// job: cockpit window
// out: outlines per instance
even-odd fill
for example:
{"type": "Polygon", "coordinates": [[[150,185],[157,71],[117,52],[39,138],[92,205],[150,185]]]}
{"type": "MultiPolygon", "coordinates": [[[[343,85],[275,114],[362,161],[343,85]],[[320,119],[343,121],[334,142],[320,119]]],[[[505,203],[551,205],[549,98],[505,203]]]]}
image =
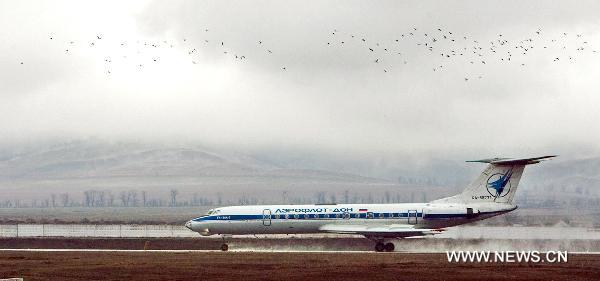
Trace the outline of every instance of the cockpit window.
{"type": "Polygon", "coordinates": [[[219,213],[221,211],[217,209],[210,209],[206,214],[206,216],[214,215],[219,213]]]}

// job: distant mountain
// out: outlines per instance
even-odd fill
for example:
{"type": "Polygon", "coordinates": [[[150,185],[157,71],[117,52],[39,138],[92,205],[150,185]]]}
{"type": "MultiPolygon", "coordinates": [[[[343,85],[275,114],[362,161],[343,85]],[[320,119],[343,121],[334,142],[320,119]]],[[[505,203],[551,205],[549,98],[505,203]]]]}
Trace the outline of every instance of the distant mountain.
{"type": "Polygon", "coordinates": [[[121,177],[283,177],[315,179],[327,181],[356,182],[385,182],[384,180],[337,172],[306,168],[290,168],[275,164],[271,162],[262,161],[250,156],[238,153],[226,153],[211,151],[207,149],[198,147],[175,147],[163,145],[136,144],[130,143],[116,143],[97,141],[75,141],[43,146],[37,146],[16,150],[5,150],[0,153],[0,178],[17,180],[32,179],[104,178],[121,177]]]}

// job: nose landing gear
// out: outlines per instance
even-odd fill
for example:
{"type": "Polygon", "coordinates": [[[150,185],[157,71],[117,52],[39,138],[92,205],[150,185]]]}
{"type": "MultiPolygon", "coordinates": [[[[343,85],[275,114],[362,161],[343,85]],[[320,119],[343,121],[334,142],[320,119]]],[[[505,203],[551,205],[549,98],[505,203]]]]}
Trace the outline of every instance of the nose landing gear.
{"type": "Polygon", "coordinates": [[[222,240],[223,242],[221,246],[220,247],[221,251],[228,251],[229,247],[226,241],[226,236],[224,235],[222,235],[222,240]]]}

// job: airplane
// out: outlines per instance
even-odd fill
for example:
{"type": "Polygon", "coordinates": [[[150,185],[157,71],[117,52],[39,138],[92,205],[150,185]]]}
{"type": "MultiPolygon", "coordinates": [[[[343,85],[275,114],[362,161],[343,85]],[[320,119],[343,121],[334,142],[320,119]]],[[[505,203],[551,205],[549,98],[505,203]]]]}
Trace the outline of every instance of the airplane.
{"type": "Polygon", "coordinates": [[[445,228],[469,223],[508,213],[517,208],[513,201],[520,179],[526,165],[535,164],[557,155],[516,159],[506,158],[496,158],[468,161],[488,164],[481,174],[459,194],[425,203],[367,204],[334,204],[233,206],[211,209],[204,215],[188,221],[185,226],[203,236],[223,235],[222,251],[227,251],[229,247],[225,240],[225,236],[251,234],[289,234],[328,233],[361,235],[373,241],[377,252],[393,252],[395,247],[392,241],[402,238],[433,235],[444,232],[445,228]]]}

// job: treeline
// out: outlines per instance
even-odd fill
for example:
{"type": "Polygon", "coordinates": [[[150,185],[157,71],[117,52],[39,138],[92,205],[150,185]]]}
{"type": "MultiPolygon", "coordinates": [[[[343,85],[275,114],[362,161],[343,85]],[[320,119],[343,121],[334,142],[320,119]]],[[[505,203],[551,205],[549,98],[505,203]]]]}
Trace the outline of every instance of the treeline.
{"type": "Polygon", "coordinates": [[[32,199],[28,200],[20,199],[6,199],[0,200],[0,208],[25,208],[29,207],[40,208],[81,207],[170,207],[193,206],[211,206],[215,204],[214,200],[194,193],[192,197],[185,200],[179,200],[178,196],[179,194],[178,190],[172,189],[169,193],[169,197],[158,198],[150,196],[148,192],[144,190],[133,190],[121,191],[117,193],[107,190],[89,190],[83,191],[82,196],[76,198],[69,193],[51,194],[48,198],[42,199],[32,199]]]}
{"type": "MultiPolygon", "coordinates": [[[[271,194],[264,196],[257,192],[250,195],[245,194],[224,196],[220,193],[211,196],[201,195],[197,193],[187,193],[182,197],[177,189],[172,189],[167,193],[162,193],[160,197],[143,190],[126,190],[117,192],[91,189],[78,193],[66,193],[50,194],[46,199],[7,199],[0,195],[0,208],[55,208],[78,207],[100,208],[105,207],[181,207],[241,205],[276,204],[302,204],[351,203],[355,204],[425,202],[439,198],[443,195],[432,191],[390,191],[358,193],[348,191],[334,192],[319,191],[312,194],[300,194],[284,191],[279,194],[271,194]]],[[[573,187],[573,192],[540,192],[544,189],[535,188],[521,191],[516,197],[516,204],[523,207],[534,208],[550,208],[573,207],[588,209],[600,209],[600,197],[589,193],[585,188],[579,189],[573,187]]]]}
{"type": "Polygon", "coordinates": [[[317,192],[310,196],[290,196],[287,191],[283,191],[278,199],[277,195],[267,198],[257,195],[251,196],[247,195],[229,196],[225,200],[220,192],[214,197],[202,196],[196,193],[182,197],[177,189],[170,189],[168,196],[158,197],[151,196],[146,190],[128,190],[115,193],[108,190],[84,190],[80,196],[75,197],[68,193],[51,194],[47,199],[32,199],[28,200],[18,199],[0,199],[0,208],[39,208],[94,207],[181,207],[204,206],[243,205],[272,204],[309,204],[340,203],[390,203],[425,202],[435,198],[429,198],[426,192],[395,192],[387,191],[375,194],[369,193],[360,195],[347,190],[340,193],[330,192],[317,192]]]}
{"type": "Polygon", "coordinates": [[[454,179],[443,179],[431,177],[422,177],[402,176],[398,176],[396,181],[400,184],[424,185],[431,186],[454,186],[461,181],[460,180],[454,179]]]}

